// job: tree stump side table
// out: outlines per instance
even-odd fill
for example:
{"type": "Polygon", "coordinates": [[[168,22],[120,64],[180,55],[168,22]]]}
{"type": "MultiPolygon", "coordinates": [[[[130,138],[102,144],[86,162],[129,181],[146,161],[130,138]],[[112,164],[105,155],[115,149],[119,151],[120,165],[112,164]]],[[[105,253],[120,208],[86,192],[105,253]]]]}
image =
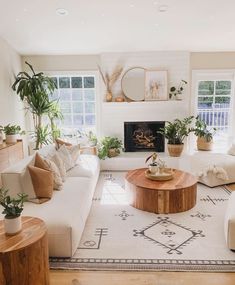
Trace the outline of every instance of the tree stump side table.
{"type": "Polygon", "coordinates": [[[4,231],[4,222],[0,220],[0,285],[49,285],[49,259],[48,248],[47,231],[45,223],[41,219],[30,217],[22,217],[22,231],[16,235],[10,236],[6,235],[4,231]]]}

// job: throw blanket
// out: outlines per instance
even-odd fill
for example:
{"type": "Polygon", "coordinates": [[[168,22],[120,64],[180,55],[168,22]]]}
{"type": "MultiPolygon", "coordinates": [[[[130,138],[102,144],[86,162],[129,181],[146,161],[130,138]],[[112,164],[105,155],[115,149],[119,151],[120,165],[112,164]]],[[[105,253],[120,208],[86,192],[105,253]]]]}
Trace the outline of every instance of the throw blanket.
{"type": "Polygon", "coordinates": [[[227,180],[229,179],[228,175],[226,171],[223,167],[218,167],[220,166],[212,165],[214,166],[209,166],[204,169],[203,170],[198,172],[197,174],[196,172],[196,176],[200,178],[201,177],[205,177],[207,176],[209,172],[213,173],[217,178],[223,180],[227,180]]]}

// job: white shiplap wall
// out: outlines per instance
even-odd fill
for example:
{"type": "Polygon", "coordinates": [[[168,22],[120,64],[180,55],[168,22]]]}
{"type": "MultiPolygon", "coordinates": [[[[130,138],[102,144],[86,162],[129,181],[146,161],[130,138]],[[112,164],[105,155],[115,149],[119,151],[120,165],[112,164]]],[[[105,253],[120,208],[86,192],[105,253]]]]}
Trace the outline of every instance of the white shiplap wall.
{"type": "MultiPolygon", "coordinates": [[[[184,99],[181,101],[141,102],[135,103],[101,103],[100,130],[100,135],[108,135],[117,136],[123,139],[123,123],[126,121],[151,121],[172,120],[177,117],[182,118],[190,114],[190,90],[189,83],[184,92],[184,99]]],[[[183,79],[189,82],[190,74],[190,52],[179,52],[171,51],[169,52],[147,52],[125,53],[109,53],[101,54],[101,66],[104,71],[111,72],[117,64],[124,66],[124,71],[131,67],[140,66],[149,69],[168,70],[168,89],[174,85],[178,85],[181,79],[183,79]]],[[[120,79],[116,84],[114,91],[114,96],[120,95],[121,91],[120,79]]],[[[103,100],[104,102],[105,89],[101,87],[101,95],[103,95],[103,100]]]]}

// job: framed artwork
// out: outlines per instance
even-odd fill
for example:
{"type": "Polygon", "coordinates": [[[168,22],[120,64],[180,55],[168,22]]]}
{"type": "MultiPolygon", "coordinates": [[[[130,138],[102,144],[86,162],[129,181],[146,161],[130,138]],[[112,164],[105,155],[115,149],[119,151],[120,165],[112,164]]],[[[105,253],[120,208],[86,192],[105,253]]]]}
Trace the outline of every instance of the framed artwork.
{"type": "Polygon", "coordinates": [[[146,70],[145,73],[145,101],[159,101],[168,100],[167,85],[167,71],[153,70],[146,70]]]}

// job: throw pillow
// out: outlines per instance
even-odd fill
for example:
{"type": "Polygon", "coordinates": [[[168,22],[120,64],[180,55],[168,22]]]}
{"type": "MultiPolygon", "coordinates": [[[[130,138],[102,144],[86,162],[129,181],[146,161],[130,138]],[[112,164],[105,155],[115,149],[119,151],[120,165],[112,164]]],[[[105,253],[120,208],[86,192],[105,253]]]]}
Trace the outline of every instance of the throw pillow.
{"type": "Polygon", "coordinates": [[[34,166],[42,169],[48,170],[48,166],[47,165],[44,161],[44,159],[40,156],[38,152],[36,152],[35,157],[35,159],[34,166]]]}
{"type": "Polygon", "coordinates": [[[51,199],[53,192],[53,173],[50,171],[46,170],[33,166],[28,166],[29,171],[36,196],[36,198],[41,199],[41,198],[49,200],[50,199],[51,199]]]}
{"type": "Polygon", "coordinates": [[[65,140],[63,140],[59,138],[55,139],[57,149],[58,149],[63,145],[68,146],[72,146],[72,144],[64,141],[65,140]]]}
{"type": "Polygon", "coordinates": [[[66,170],[67,171],[74,167],[75,166],[75,162],[73,161],[72,157],[69,152],[65,145],[63,145],[58,149],[57,153],[59,156],[64,162],[66,170]]]}
{"type": "Polygon", "coordinates": [[[47,170],[51,171],[53,173],[54,187],[55,190],[61,190],[63,185],[62,177],[61,177],[59,169],[56,164],[52,161],[48,159],[45,159],[44,162],[46,164],[47,170]]]}
{"type": "Polygon", "coordinates": [[[65,165],[63,161],[60,157],[58,153],[55,154],[55,155],[50,158],[50,160],[54,162],[58,168],[63,182],[66,180],[66,170],[65,165]]]}
{"type": "Polygon", "coordinates": [[[227,153],[230,155],[231,155],[235,156],[235,144],[232,144],[232,145],[229,149],[227,153]]]}
{"type": "Polygon", "coordinates": [[[80,145],[75,145],[73,146],[66,146],[67,149],[70,154],[72,159],[75,165],[79,157],[80,153],[80,145]]]}
{"type": "Polygon", "coordinates": [[[28,199],[36,198],[33,185],[32,182],[28,167],[29,166],[34,166],[35,160],[35,155],[22,172],[20,176],[20,180],[23,192],[28,195],[28,199]]]}

